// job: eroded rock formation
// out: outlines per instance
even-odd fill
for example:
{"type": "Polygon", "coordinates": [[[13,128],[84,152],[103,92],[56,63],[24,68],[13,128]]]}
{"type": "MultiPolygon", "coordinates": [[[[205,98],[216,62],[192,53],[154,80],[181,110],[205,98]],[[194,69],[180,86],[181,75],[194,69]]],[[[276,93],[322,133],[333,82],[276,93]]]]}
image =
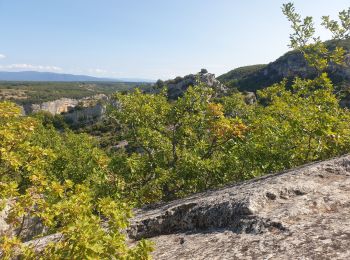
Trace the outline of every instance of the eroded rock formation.
{"type": "Polygon", "coordinates": [[[102,119],[106,112],[106,105],[102,103],[96,103],[95,105],[83,107],[78,109],[73,109],[69,111],[70,112],[64,114],[64,118],[73,125],[84,124],[93,124],[93,123],[102,119]]]}
{"type": "Polygon", "coordinates": [[[52,101],[44,102],[40,104],[29,104],[24,107],[25,114],[35,113],[41,111],[45,111],[51,113],[52,115],[59,114],[66,112],[78,105],[79,101],[75,99],[66,98],[62,98],[57,100],[52,101]]]}
{"type": "Polygon", "coordinates": [[[159,90],[163,87],[167,87],[168,91],[168,95],[169,99],[176,99],[181,96],[182,96],[184,92],[189,88],[187,87],[198,85],[199,83],[203,83],[214,90],[215,94],[220,95],[224,94],[228,91],[227,87],[215,78],[215,74],[209,73],[203,68],[200,73],[194,74],[190,74],[183,77],[178,77],[174,79],[170,80],[164,82],[159,80],[155,85],[155,89],[153,91],[159,90]]]}
{"type": "MultiPolygon", "coordinates": [[[[313,68],[309,66],[301,53],[297,51],[290,51],[280,57],[276,60],[266,65],[256,65],[241,67],[230,71],[218,77],[218,80],[230,88],[234,87],[241,91],[250,91],[255,92],[258,90],[263,89],[281,81],[286,77],[289,81],[289,85],[293,81],[295,77],[307,78],[311,79],[317,76],[317,71],[313,68]]],[[[334,84],[337,92],[342,91],[342,97],[341,104],[344,106],[350,106],[350,97],[349,93],[350,83],[350,39],[337,41],[331,41],[325,42],[329,49],[333,49],[336,46],[344,48],[346,52],[344,64],[340,65],[330,64],[326,71],[334,84]]]]}

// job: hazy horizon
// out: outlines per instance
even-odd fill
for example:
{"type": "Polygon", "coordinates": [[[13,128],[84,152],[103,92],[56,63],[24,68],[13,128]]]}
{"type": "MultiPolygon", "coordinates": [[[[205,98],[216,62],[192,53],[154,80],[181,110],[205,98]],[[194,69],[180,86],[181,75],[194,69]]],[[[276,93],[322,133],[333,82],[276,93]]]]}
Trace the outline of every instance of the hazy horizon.
{"type": "MultiPolygon", "coordinates": [[[[273,61],[288,50],[290,26],[281,12],[281,6],[288,1],[235,1],[223,0],[213,1],[185,0],[174,1],[154,0],[146,1],[78,0],[74,1],[62,0],[45,1],[41,0],[26,1],[12,0],[0,0],[0,9],[2,14],[0,18],[0,32],[3,37],[0,46],[0,71],[42,71],[83,75],[107,78],[138,78],[155,80],[159,78],[166,79],[197,72],[202,68],[206,68],[210,72],[220,75],[234,68],[247,65],[267,63],[273,61]]],[[[335,18],[338,12],[348,7],[348,1],[341,0],[333,2],[331,6],[327,0],[318,1],[314,0],[307,1],[293,1],[298,12],[315,17],[318,31],[324,40],[329,39],[329,35],[319,26],[321,16],[326,14],[335,18]]]]}

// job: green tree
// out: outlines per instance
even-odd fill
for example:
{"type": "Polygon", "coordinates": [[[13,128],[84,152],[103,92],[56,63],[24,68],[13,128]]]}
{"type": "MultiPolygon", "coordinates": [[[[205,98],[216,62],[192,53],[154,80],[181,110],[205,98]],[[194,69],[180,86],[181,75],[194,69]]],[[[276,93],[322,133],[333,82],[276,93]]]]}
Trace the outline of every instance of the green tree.
{"type": "Polygon", "coordinates": [[[10,211],[7,219],[15,232],[0,234],[0,257],[5,260],[18,256],[25,259],[148,259],[151,246],[147,241],[141,241],[136,247],[128,248],[122,230],[126,228],[128,219],[131,215],[130,207],[120,200],[113,200],[108,197],[97,197],[94,183],[96,179],[100,180],[98,171],[105,165],[103,153],[94,149],[88,138],[70,133],[60,135],[52,129],[47,130],[42,127],[40,121],[33,118],[20,116],[20,109],[12,103],[6,102],[0,102],[0,200],[3,208],[6,204],[10,205],[10,211]],[[46,227],[41,235],[57,234],[58,238],[51,243],[47,244],[41,252],[36,252],[33,244],[23,244],[22,225],[24,219],[29,217],[35,219],[46,227]],[[68,178],[74,179],[75,183],[68,178]]]}
{"type": "MultiPolygon", "coordinates": [[[[308,16],[303,19],[295,10],[295,6],[291,3],[283,4],[282,10],[284,14],[291,23],[291,27],[293,31],[290,37],[290,47],[297,50],[301,51],[309,65],[315,69],[320,74],[332,63],[339,64],[343,64],[345,51],[340,47],[335,47],[335,49],[329,50],[321,40],[320,37],[315,37],[315,29],[312,17],[308,16]]],[[[323,20],[322,25],[332,33],[335,39],[342,39],[349,38],[350,11],[350,7],[349,10],[340,12],[339,17],[340,22],[330,20],[329,16],[323,16],[322,19],[323,20]]]]}
{"type": "MultiPolygon", "coordinates": [[[[112,115],[121,126],[122,135],[117,138],[128,140],[127,152],[119,151],[112,161],[112,171],[123,178],[123,182],[118,184],[127,196],[135,197],[140,204],[161,200],[168,200],[191,193],[222,185],[231,181],[236,181],[289,168],[308,162],[327,158],[345,153],[349,150],[349,112],[339,106],[339,101],[335,95],[333,86],[324,70],[332,64],[343,64],[344,50],[339,47],[327,49],[319,37],[315,37],[315,30],[312,17],[301,18],[292,4],[285,4],[282,10],[292,25],[291,47],[302,52],[309,65],[315,69],[317,77],[310,80],[296,78],[291,86],[287,87],[285,81],[258,92],[258,103],[250,105],[246,104],[242,95],[237,93],[221,98],[213,98],[212,90],[202,85],[191,88],[180,98],[172,102],[168,101],[164,93],[157,95],[144,94],[139,91],[123,95],[116,95],[117,108],[112,115]]],[[[337,38],[348,37],[349,12],[342,11],[339,16],[339,23],[324,17],[322,22],[337,38]]]]}
{"type": "MultiPolygon", "coordinates": [[[[244,178],[248,178],[297,166],[311,161],[325,159],[348,152],[350,148],[349,137],[349,111],[339,106],[339,101],[334,93],[334,87],[324,71],[330,64],[343,64],[344,56],[344,50],[339,47],[332,49],[327,49],[319,37],[314,37],[315,30],[312,17],[301,18],[295,11],[293,4],[283,4],[283,12],[291,23],[293,31],[290,37],[291,41],[291,47],[302,52],[309,65],[315,68],[318,73],[317,77],[311,80],[296,78],[292,86],[287,87],[285,81],[258,92],[258,104],[245,111],[250,111],[244,118],[249,130],[244,141],[239,146],[233,147],[231,152],[232,156],[227,156],[227,164],[233,169],[238,169],[237,174],[244,178]]],[[[339,13],[340,23],[329,19],[329,17],[323,17],[323,23],[337,38],[348,37],[349,12],[343,11],[339,13]]],[[[225,102],[226,110],[233,111],[241,111],[242,105],[236,102],[225,102]]]]}
{"type": "Polygon", "coordinates": [[[246,128],[238,118],[224,116],[222,105],[212,101],[212,90],[200,84],[200,86],[190,87],[182,97],[173,102],[168,102],[165,92],[158,94],[144,94],[137,90],[129,95],[117,94],[115,98],[119,107],[113,111],[112,115],[120,124],[122,131],[122,137],[129,142],[127,153],[119,152],[113,160],[117,163],[114,169],[117,175],[123,176],[125,183],[124,190],[130,195],[135,197],[139,203],[147,203],[162,200],[168,200],[194,192],[201,191],[227,182],[228,178],[222,169],[224,165],[221,159],[224,153],[225,144],[238,142],[243,135],[246,128]],[[119,166],[124,163],[123,167],[119,166]]]}
{"type": "Polygon", "coordinates": [[[243,178],[249,178],[270,172],[274,172],[293,167],[315,160],[321,160],[346,153],[350,148],[350,130],[349,123],[350,115],[348,110],[339,107],[339,101],[333,92],[333,86],[325,73],[312,80],[296,79],[291,87],[287,88],[284,82],[258,92],[258,99],[265,105],[256,105],[246,119],[249,130],[243,142],[232,148],[231,152],[234,156],[227,157],[227,164],[233,169],[238,169],[237,175],[242,175],[243,178]]]}

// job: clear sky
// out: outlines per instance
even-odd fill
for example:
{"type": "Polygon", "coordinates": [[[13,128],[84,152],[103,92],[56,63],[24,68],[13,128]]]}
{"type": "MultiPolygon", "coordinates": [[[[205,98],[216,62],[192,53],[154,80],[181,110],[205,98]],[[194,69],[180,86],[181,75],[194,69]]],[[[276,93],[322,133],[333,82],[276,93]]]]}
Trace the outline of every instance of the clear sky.
{"type": "MultiPolygon", "coordinates": [[[[274,0],[0,0],[0,70],[14,71],[31,70],[60,72],[108,77],[123,78],[131,77],[151,79],[165,79],[197,72],[203,67],[218,75],[240,66],[271,62],[288,50],[289,25],[281,11],[282,4],[288,1],[274,0]]],[[[350,6],[349,0],[294,0],[295,6],[302,15],[310,15],[318,18],[323,15],[336,16],[338,12],[350,6]]],[[[320,28],[319,32],[325,40],[330,37],[320,28]]]]}

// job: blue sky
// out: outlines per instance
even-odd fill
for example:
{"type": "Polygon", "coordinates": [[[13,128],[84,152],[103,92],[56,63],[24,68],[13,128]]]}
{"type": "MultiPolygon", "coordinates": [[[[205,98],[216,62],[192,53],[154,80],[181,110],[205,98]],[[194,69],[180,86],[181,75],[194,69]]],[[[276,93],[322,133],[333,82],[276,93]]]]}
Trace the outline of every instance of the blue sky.
{"type": "MultiPolygon", "coordinates": [[[[272,0],[102,0],[0,0],[0,70],[15,71],[28,70],[49,71],[119,78],[134,77],[152,79],[165,79],[197,72],[202,68],[219,75],[236,67],[273,61],[288,50],[289,25],[281,11],[281,5],[287,1],[272,0]]],[[[295,5],[300,14],[314,16],[318,24],[322,15],[336,16],[338,12],[350,6],[349,0],[294,0],[295,5]]],[[[318,31],[325,40],[330,37],[320,27],[318,31]]]]}

